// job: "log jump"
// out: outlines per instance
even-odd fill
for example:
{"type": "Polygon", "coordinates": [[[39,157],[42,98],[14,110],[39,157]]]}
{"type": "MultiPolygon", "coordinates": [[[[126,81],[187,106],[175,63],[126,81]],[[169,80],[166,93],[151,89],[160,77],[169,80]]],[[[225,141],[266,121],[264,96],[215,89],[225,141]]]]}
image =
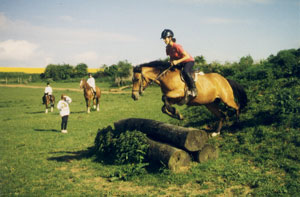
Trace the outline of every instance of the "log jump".
{"type": "Polygon", "coordinates": [[[123,131],[123,132],[127,130],[132,131],[137,130],[142,132],[154,139],[159,141],[168,143],[178,148],[191,152],[198,151],[202,149],[208,139],[208,135],[205,131],[192,128],[187,128],[157,121],[153,120],[136,118],[131,118],[127,119],[124,119],[114,123],[115,129],[119,131],[123,131]]]}

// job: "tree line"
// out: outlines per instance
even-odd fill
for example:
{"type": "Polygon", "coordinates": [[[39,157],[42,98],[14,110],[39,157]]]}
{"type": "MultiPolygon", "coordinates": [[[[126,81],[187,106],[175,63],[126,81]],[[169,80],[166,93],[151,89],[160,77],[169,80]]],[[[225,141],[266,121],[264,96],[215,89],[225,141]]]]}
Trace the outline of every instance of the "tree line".
{"type": "MultiPolygon", "coordinates": [[[[242,72],[247,71],[246,75],[247,79],[259,78],[261,79],[271,75],[278,77],[299,74],[299,59],[300,49],[289,49],[285,50],[279,51],[277,55],[271,55],[265,60],[255,63],[253,59],[250,55],[240,58],[239,62],[226,62],[222,64],[218,62],[207,63],[204,56],[195,56],[195,64],[194,69],[207,73],[212,72],[216,72],[221,74],[224,76],[232,76],[242,72]],[[270,69],[274,67],[275,69],[270,69]]],[[[81,63],[73,67],[71,64],[50,64],[46,66],[45,72],[39,75],[35,74],[15,73],[0,73],[0,77],[5,78],[13,78],[20,77],[28,79],[27,81],[32,82],[40,80],[55,81],[67,80],[74,81],[87,76],[88,72],[88,67],[85,63],[81,63]]],[[[131,82],[131,76],[133,65],[126,60],[109,66],[104,64],[99,71],[93,74],[97,81],[104,82],[104,81],[114,83],[118,85],[123,85],[131,82]]],[[[168,58],[167,58],[162,61],[168,61],[168,58]]]]}

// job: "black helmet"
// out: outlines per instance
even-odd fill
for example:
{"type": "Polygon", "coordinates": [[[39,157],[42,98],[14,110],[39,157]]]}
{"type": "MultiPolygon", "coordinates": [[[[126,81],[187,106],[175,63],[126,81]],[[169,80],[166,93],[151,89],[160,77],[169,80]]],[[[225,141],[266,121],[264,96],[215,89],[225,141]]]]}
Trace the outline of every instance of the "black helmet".
{"type": "Polygon", "coordinates": [[[161,39],[164,39],[168,37],[174,37],[174,32],[173,34],[172,30],[168,29],[164,29],[162,33],[161,34],[161,39]]]}

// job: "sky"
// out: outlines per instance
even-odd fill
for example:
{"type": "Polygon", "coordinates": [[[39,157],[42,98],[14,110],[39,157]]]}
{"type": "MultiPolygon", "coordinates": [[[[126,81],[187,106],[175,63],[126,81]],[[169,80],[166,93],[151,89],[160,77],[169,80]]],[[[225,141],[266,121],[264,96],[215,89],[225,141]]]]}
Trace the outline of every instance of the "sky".
{"type": "Polygon", "coordinates": [[[178,43],[192,56],[203,56],[208,63],[215,61],[222,63],[226,62],[238,62],[241,57],[251,55],[255,61],[266,59],[271,55],[275,55],[281,50],[296,48],[300,48],[300,0],[295,0],[0,0],[0,67],[32,67],[44,68],[50,64],[69,64],[75,66],[80,63],[85,63],[90,68],[99,68],[105,65],[109,66],[125,60],[134,65],[166,58],[165,43],[160,39],[161,33],[164,29],[171,29],[174,33],[178,43]]]}

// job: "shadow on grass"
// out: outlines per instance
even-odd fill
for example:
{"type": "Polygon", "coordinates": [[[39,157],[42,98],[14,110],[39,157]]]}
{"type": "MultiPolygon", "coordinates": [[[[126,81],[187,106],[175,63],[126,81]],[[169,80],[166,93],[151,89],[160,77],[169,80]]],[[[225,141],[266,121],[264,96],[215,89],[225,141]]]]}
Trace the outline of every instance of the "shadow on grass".
{"type": "Polygon", "coordinates": [[[79,114],[88,113],[86,111],[72,111],[71,114],[79,114]]]}
{"type": "Polygon", "coordinates": [[[75,151],[74,152],[70,151],[66,151],[50,152],[52,154],[61,154],[66,153],[66,155],[55,157],[51,157],[46,160],[61,162],[71,162],[73,160],[80,160],[89,158],[93,156],[94,154],[92,150],[93,150],[93,147],[89,147],[87,150],[75,151]]]}
{"type": "Polygon", "coordinates": [[[34,129],[35,131],[44,132],[62,132],[60,130],[54,129],[34,129]]]}
{"type": "Polygon", "coordinates": [[[45,113],[45,111],[39,111],[35,112],[24,112],[27,114],[38,114],[45,113]]]}

